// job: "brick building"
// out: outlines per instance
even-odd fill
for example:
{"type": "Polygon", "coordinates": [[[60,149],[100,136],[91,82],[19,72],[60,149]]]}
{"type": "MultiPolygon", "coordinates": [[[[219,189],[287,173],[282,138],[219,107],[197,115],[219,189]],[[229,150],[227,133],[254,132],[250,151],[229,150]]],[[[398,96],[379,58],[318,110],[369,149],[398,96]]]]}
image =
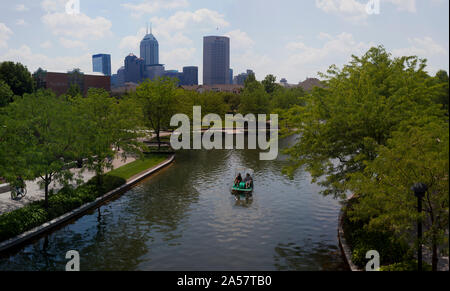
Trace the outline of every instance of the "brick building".
{"type": "Polygon", "coordinates": [[[81,92],[85,96],[90,88],[99,88],[104,89],[109,92],[111,89],[111,83],[110,76],[98,75],[87,75],[77,70],[66,73],[48,72],[40,69],[32,76],[35,78],[38,90],[40,88],[50,89],[58,95],[66,94],[72,84],[77,84],[81,92]]]}

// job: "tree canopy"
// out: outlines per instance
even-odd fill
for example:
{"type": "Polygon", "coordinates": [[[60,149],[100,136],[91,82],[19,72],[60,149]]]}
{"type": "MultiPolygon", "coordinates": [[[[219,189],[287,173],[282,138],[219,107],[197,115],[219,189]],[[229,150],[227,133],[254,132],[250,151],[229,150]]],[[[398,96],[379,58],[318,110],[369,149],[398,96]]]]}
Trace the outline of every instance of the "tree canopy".
{"type": "Polygon", "coordinates": [[[0,80],[3,80],[10,88],[15,95],[21,96],[25,93],[32,93],[34,89],[34,81],[31,74],[26,67],[19,63],[7,62],[2,62],[0,65],[0,80]]]}

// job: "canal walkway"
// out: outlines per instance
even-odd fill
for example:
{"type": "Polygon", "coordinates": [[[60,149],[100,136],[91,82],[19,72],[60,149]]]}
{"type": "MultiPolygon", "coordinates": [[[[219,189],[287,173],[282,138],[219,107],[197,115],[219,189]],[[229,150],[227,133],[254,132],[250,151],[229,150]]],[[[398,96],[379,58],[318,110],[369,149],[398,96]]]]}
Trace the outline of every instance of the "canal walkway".
{"type": "MultiPolygon", "coordinates": [[[[17,209],[22,207],[32,202],[42,200],[45,198],[45,191],[40,187],[39,183],[40,179],[39,178],[33,181],[26,181],[27,195],[23,198],[19,200],[11,200],[11,191],[5,192],[0,194],[0,215],[17,209]]],[[[88,181],[95,176],[95,171],[85,170],[83,171],[79,169],[73,169],[70,171],[74,174],[74,178],[80,178],[84,183],[88,181]]],[[[122,166],[130,163],[136,160],[134,157],[129,156],[124,159],[122,158],[121,153],[115,157],[112,163],[114,170],[122,166]]],[[[49,190],[52,189],[55,191],[61,190],[62,186],[58,182],[54,181],[49,185],[49,190]]],[[[110,171],[113,169],[105,169],[105,173],[110,171]]],[[[77,186],[75,181],[71,185],[77,186]]]]}
{"type": "MultiPolygon", "coordinates": [[[[35,201],[43,200],[45,197],[45,192],[43,188],[39,185],[40,180],[39,178],[33,181],[26,181],[27,195],[19,200],[11,200],[11,191],[0,193],[0,215],[20,208],[26,205],[35,201]]],[[[136,158],[128,155],[125,159],[122,156],[122,152],[119,152],[114,159],[112,163],[113,169],[105,169],[105,174],[113,170],[130,163],[134,162],[136,158]]],[[[74,175],[74,179],[81,179],[84,183],[92,179],[95,175],[95,171],[76,169],[72,169],[71,171],[74,175]]],[[[49,190],[53,189],[56,192],[62,188],[62,187],[58,182],[54,181],[49,185],[49,190]]],[[[162,137],[170,135],[172,133],[166,132],[161,132],[160,136],[162,137]]],[[[153,133],[149,141],[157,136],[153,133]]],[[[71,184],[76,187],[77,185],[75,181],[71,184]]]]}

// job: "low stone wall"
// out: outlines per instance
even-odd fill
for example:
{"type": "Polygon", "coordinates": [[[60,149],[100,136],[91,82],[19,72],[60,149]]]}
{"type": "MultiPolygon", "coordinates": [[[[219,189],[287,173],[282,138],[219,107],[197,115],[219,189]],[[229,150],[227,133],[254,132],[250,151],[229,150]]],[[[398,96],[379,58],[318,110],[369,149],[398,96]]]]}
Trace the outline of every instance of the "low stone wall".
{"type": "Polygon", "coordinates": [[[72,219],[81,216],[91,209],[101,204],[115,196],[129,190],[132,186],[154,173],[165,167],[174,161],[176,155],[172,155],[170,158],[156,166],[141,173],[126,182],[127,183],[118,188],[117,188],[98,198],[94,201],[86,204],[61,216],[19,235],[15,237],[0,243],[0,252],[4,251],[27,241],[35,237],[72,219]]]}
{"type": "Polygon", "coordinates": [[[10,185],[7,183],[3,183],[5,184],[0,184],[0,194],[2,193],[9,192],[10,190],[10,185]]]}
{"type": "Polygon", "coordinates": [[[351,271],[362,271],[359,267],[354,264],[351,259],[352,255],[352,252],[345,238],[343,229],[344,211],[344,207],[342,207],[339,214],[338,225],[338,235],[339,245],[342,252],[344,258],[351,271]]]}

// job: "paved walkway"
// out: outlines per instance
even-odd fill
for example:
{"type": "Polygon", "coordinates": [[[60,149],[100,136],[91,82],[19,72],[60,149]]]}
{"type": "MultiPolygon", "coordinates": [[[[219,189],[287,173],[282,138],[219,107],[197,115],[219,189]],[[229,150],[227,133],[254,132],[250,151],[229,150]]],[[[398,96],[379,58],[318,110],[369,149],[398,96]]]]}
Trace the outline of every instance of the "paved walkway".
{"type": "MultiPolygon", "coordinates": [[[[17,201],[11,199],[11,192],[0,193],[0,215],[17,209],[22,207],[34,201],[44,200],[45,196],[45,191],[40,187],[38,183],[42,179],[37,179],[33,181],[26,181],[27,191],[27,195],[22,199],[17,201]]],[[[136,160],[134,157],[128,157],[124,160],[122,157],[120,152],[113,161],[113,170],[118,168],[124,165],[132,162],[136,160]]],[[[86,170],[81,173],[81,178],[85,183],[95,176],[95,172],[86,170]]],[[[52,182],[49,186],[49,190],[53,188],[56,192],[63,187],[56,182],[52,182]]],[[[78,178],[80,171],[79,169],[72,169],[71,171],[75,174],[73,178],[78,178]]],[[[171,135],[171,132],[161,132],[160,135],[162,137],[171,135]]],[[[105,173],[111,171],[112,169],[105,169],[105,173]]],[[[157,137],[153,133],[151,139],[157,137]]],[[[76,186],[76,182],[73,182],[72,185],[76,186]]],[[[143,138],[142,141],[147,139],[149,138],[143,138]]]]}
{"type": "MultiPolygon", "coordinates": [[[[4,213],[9,212],[24,206],[34,201],[43,200],[45,197],[45,191],[40,187],[38,183],[41,179],[40,178],[33,181],[26,181],[27,191],[27,195],[20,200],[11,200],[11,192],[0,193],[0,215],[4,213]]],[[[113,161],[113,170],[124,165],[132,162],[136,160],[134,157],[128,157],[124,160],[121,156],[117,156],[113,161]]],[[[84,183],[88,181],[95,176],[95,172],[86,170],[81,173],[80,177],[84,183]]],[[[53,189],[57,191],[62,188],[57,182],[53,182],[49,185],[49,189],[53,189]]],[[[78,178],[80,174],[80,169],[72,169],[71,172],[75,174],[73,178],[78,178]]],[[[106,169],[104,173],[111,171],[111,169],[106,169]]],[[[73,182],[72,185],[76,186],[76,182],[73,182]]]]}

